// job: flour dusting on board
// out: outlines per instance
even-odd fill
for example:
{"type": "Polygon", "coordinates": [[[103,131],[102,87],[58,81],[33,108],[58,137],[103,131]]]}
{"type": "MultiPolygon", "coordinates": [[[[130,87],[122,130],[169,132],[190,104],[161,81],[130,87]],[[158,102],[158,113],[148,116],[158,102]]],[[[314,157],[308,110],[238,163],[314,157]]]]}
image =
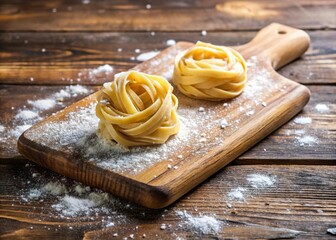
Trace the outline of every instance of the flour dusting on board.
{"type": "MultiPolygon", "coordinates": [[[[197,124],[202,123],[202,119],[206,119],[203,114],[199,114],[197,110],[185,108],[180,110],[181,128],[180,132],[169,140],[166,144],[154,146],[132,148],[128,150],[115,143],[102,139],[96,135],[98,123],[98,119],[95,114],[95,104],[91,104],[87,107],[80,107],[77,111],[69,113],[66,121],[55,122],[51,122],[35,128],[33,132],[27,133],[28,137],[39,141],[43,140],[42,144],[50,147],[56,150],[63,150],[71,152],[76,152],[82,155],[84,159],[101,167],[114,170],[120,172],[126,171],[132,173],[136,173],[158,161],[167,160],[170,153],[173,152],[182,146],[188,146],[190,139],[198,139],[201,134],[197,129],[197,124]],[[193,120],[188,120],[190,116],[194,116],[193,120]],[[56,142],[61,144],[53,144],[56,142]]],[[[193,145],[194,151],[200,150],[204,143],[198,142],[193,145]]],[[[215,123],[204,128],[205,132],[215,126],[215,123]]],[[[222,141],[218,139],[209,145],[219,144],[222,141]]]]}
{"type": "MultiPolygon", "coordinates": [[[[36,127],[33,131],[28,132],[25,136],[44,145],[56,150],[61,150],[73,154],[77,157],[103,168],[122,173],[135,174],[162,161],[172,161],[167,168],[169,171],[178,169],[178,164],[188,157],[204,155],[212,148],[224,144],[224,140],[229,136],[238,128],[238,124],[244,121],[248,121],[251,111],[256,112],[267,105],[263,104],[277,91],[283,90],[276,84],[269,81],[270,75],[266,69],[259,68],[256,72],[253,67],[258,65],[258,61],[254,56],[248,61],[250,68],[250,76],[244,93],[240,96],[230,101],[223,107],[223,103],[207,102],[188,98],[177,92],[179,103],[178,113],[181,120],[181,129],[179,133],[168,140],[165,144],[152,146],[138,147],[133,147],[128,150],[112,142],[108,142],[97,136],[96,132],[98,124],[98,119],[95,115],[95,102],[88,106],[79,108],[75,111],[68,114],[64,120],[52,122],[36,127]],[[238,108],[242,115],[237,119],[233,119],[228,113],[238,108]],[[188,148],[188,155],[179,158],[179,149],[188,148]],[[224,128],[222,115],[228,115],[225,119],[226,123],[224,128]],[[210,132],[217,134],[206,134],[210,132]],[[201,106],[203,111],[199,111],[201,106]],[[203,125],[203,129],[198,127],[203,125]]],[[[149,68],[154,69],[157,64],[164,64],[160,58],[149,62],[149,68]]],[[[170,75],[166,78],[171,79],[173,73],[171,69],[167,69],[162,75],[170,75]]]]}
{"type": "Polygon", "coordinates": [[[153,51],[149,52],[146,52],[142,53],[136,57],[136,60],[139,61],[146,61],[154,57],[160,53],[159,51],[153,51]]]}

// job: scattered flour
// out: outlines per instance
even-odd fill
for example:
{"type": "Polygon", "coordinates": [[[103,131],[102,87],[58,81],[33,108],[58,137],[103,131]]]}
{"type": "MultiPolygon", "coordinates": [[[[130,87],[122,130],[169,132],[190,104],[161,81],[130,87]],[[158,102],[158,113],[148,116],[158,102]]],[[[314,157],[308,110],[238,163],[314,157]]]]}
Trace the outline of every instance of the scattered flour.
{"type": "Polygon", "coordinates": [[[312,123],[312,119],[309,117],[298,117],[294,119],[294,121],[296,124],[300,124],[305,125],[303,124],[308,124],[312,123]]]}
{"type": "Polygon", "coordinates": [[[223,129],[227,127],[228,125],[229,127],[229,125],[226,119],[222,119],[220,122],[220,127],[223,129]]]}
{"type": "Polygon", "coordinates": [[[136,60],[139,61],[146,61],[154,57],[160,53],[160,51],[150,51],[152,52],[148,52],[142,53],[136,57],[136,60]]]}
{"type": "Polygon", "coordinates": [[[109,201],[109,195],[106,193],[94,193],[94,192],[89,194],[87,198],[79,198],[72,196],[66,195],[62,197],[59,203],[52,205],[53,208],[62,213],[62,215],[67,216],[73,216],[84,215],[82,214],[88,215],[92,212],[99,212],[100,210],[107,211],[107,209],[100,209],[96,208],[99,207],[105,204],[109,201]]]}
{"type": "Polygon", "coordinates": [[[246,112],[247,117],[248,116],[252,116],[255,112],[254,110],[249,110],[251,111],[246,112]]]}
{"type": "Polygon", "coordinates": [[[90,71],[89,72],[89,76],[91,79],[95,79],[97,77],[103,77],[113,73],[113,67],[107,64],[100,66],[97,68],[93,69],[90,71]]]}
{"type": "MultiPolygon", "coordinates": [[[[72,217],[81,216],[96,215],[99,213],[113,213],[109,207],[114,206],[113,204],[118,203],[117,199],[114,199],[107,193],[97,190],[92,191],[89,186],[85,186],[79,183],[76,184],[72,187],[67,187],[59,181],[49,181],[49,182],[39,187],[34,187],[29,190],[26,194],[21,195],[21,199],[26,202],[30,200],[33,201],[43,201],[47,198],[53,197],[56,202],[50,206],[57,211],[60,217],[72,217]]],[[[111,221],[107,221],[106,224],[111,226],[111,221]]],[[[108,219],[112,218],[109,215],[108,219]]]]}
{"type": "Polygon", "coordinates": [[[92,70],[93,75],[94,74],[109,73],[113,71],[113,67],[107,64],[100,66],[97,68],[92,70]]]}
{"type": "Polygon", "coordinates": [[[35,108],[39,110],[47,110],[52,108],[56,105],[56,101],[53,99],[41,99],[37,100],[33,100],[35,101],[29,100],[28,99],[28,103],[34,107],[35,108]]]}
{"type": "Polygon", "coordinates": [[[74,191],[80,196],[86,193],[91,191],[91,188],[88,186],[83,186],[79,184],[75,186],[74,191]]]}
{"type": "Polygon", "coordinates": [[[231,201],[236,201],[241,202],[246,201],[246,196],[252,196],[257,193],[261,190],[263,190],[273,186],[276,184],[276,176],[269,175],[258,173],[253,173],[255,174],[250,174],[246,176],[246,180],[249,186],[250,186],[254,189],[249,189],[242,187],[239,186],[230,190],[227,194],[227,199],[231,201]]]}
{"type": "Polygon", "coordinates": [[[320,104],[322,103],[315,105],[315,109],[320,113],[326,113],[330,112],[330,109],[328,105],[324,104],[320,104]]]}
{"type": "MultiPolygon", "coordinates": [[[[89,89],[83,86],[79,85],[72,85],[68,86],[53,94],[47,99],[29,100],[27,101],[31,106],[32,109],[25,108],[21,109],[20,108],[14,117],[11,124],[13,126],[10,130],[3,126],[2,132],[8,131],[10,137],[17,139],[23,132],[42,119],[40,116],[41,112],[48,110],[56,106],[56,102],[60,100],[64,101],[64,98],[76,97],[79,95],[89,94],[89,89]]],[[[1,142],[5,141],[5,138],[0,138],[1,142]]]]}
{"type": "Polygon", "coordinates": [[[334,235],[336,235],[336,228],[329,228],[328,230],[327,228],[327,233],[334,235]]]}
{"type": "Polygon", "coordinates": [[[33,200],[33,199],[37,199],[41,197],[42,193],[41,190],[35,189],[31,189],[28,194],[27,198],[33,200]]]}
{"type": "Polygon", "coordinates": [[[0,125],[0,133],[4,132],[6,128],[4,128],[6,127],[1,124],[0,125]]]}
{"type": "MultiPolygon", "coordinates": [[[[290,135],[294,133],[296,135],[295,140],[295,144],[298,146],[312,146],[318,143],[318,139],[315,135],[315,132],[313,131],[312,133],[311,129],[307,129],[304,125],[302,129],[298,129],[290,130],[292,129],[287,130],[287,135],[290,135]],[[310,134],[314,134],[314,135],[310,135],[310,134]]],[[[309,117],[297,117],[299,118],[295,118],[294,121],[297,124],[303,125],[310,124],[312,121],[313,120],[309,117]]]]}
{"type": "Polygon", "coordinates": [[[39,118],[38,112],[37,114],[35,111],[29,110],[21,110],[15,115],[15,119],[22,120],[26,120],[30,119],[39,118]]]}
{"type": "Polygon", "coordinates": [[[182,219],[189,229],[193,230],[202,234],[214,234],[219,233],[222,227],[223,223],[212,216],[208,216],[204,215],[200,216],[193,216],[189,214],[185,211],[177,211],[176,214],[182,219]]]}
{"type": "Polygon", "coordinates": [[[11,136],[15,137],[16,138],[17,138],[25,131],[33,125],[27,124],[23,124],[25,125],[19,125],[15,127],[15,128],[10,131],[11,136]]]}
{"type": "Polygon", "coordinates": [[[176,44],[176,41],[172,39],[170,39],[166,41],[166,45],[168,46],[172,46],[176,44]]]}
{"type": "Polygon", "coordinates": [[[57,100],[61,100],[63,98],[69,98],[71,97],[71,93],[70,92],[63,89],[61,90],[55,94],[55,98],[56,96],[57,100]]]}
{"type": "Polygon", "coordinates": [[[203,107],[199,107],[198,111],[201,112],[205,112],[205,108],[203,107]]]}
{"type": "Polygon", "coordinates": [[[227,195],[230,200],[245,201],[245,197],[244,192],[246,192],[246,189],[241,187],[237,187],[239,188],[232,189],[229,191],[227,195]]]}
{"type": "Polygon", "coordinates": [[[276,181],[275,177],[271,176],[269,176],[262,174],[251,174],[247,176],[247,180],[251,185],[253,187],[258,189],[261,188],[269,187],[273,186],[276,182],[276,181]]]}
{"type": "Polygon", "coordinates": [[[66,87],[66,91],[69,91],[72,97],[76,97],[77,95],[81,95],[88,94],[89,92],[89,91],[86,87],[79,85],[71,85],[66,87]]]}
{"type": "Polygon", "coordinates": [[[65,185],[61,183],[54,182],[50,182],[43,186],[42,190],[47,193],[53,195],[57,196],[58,195],[65,194],[63,193],[68,193],[68,191],[65,185]]]}
{"type": "Polygon", "coordinates": [[[317,138],[312,136],[307,135],[305,136],[296,137],[296,139],[298,142],[300,146],[309,145],[313,145],[317,143],[318,143],[318,139],[317,138]]]}
{"type": "Polygon", "coordinates": [[[296,129],[294,133],[297,135],[301,135],[305,134],[306,131],[303,129],[296,129]]]}
{"type": "Polygon", "coordinates": [[[54,94],[54,96],[56,99],[65,98],[75,97],[79,95],[89,94],[89,90],[85,87],[80,85],[70,85],[65,88],[54,94]]]}

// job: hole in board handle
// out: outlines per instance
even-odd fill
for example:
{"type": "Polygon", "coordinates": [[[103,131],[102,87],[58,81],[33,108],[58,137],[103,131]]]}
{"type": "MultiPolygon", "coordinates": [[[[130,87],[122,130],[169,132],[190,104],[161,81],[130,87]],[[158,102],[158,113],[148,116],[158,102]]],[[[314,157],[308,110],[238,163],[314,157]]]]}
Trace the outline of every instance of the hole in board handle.
{"type": "Polygon", "coordinates": [[[279,30],[278,33],[279,34],[286,34],[287,32],[283,30],[279,30]]]}

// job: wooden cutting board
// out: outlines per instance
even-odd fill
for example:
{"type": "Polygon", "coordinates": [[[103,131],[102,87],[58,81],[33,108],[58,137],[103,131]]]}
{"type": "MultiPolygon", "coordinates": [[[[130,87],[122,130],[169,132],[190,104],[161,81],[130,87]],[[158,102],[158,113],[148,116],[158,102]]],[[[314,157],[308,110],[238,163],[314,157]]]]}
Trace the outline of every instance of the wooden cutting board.
{"type": "MultiPolygon", "coordinates": [[[[273,70],[279,68],[299,57],[306,51],[309,45],[309,37],[304,31],[278,24],[271,24],[260,31],[252,41],[245,45],[234,47],[247,59],[248,71],[248,84],[243,94],[231,101],[211,102],[187,98],[175,89],[175,93],[179,99],[179,113],[182,124],[180,133],[169,139],[167,143],[159,146],[139,147],[126,151],[117,145],[108,145],[95,136],[98,121],[93,110],[97,93],[91,95],[35,125],[22,134],[18,142],[19,152],[27,158],[49,169],[71,178],[150,208],[162,208],[170,204],[229,163],[289,120],[300,111],[309,100],[310,92],[306,87],[281,76],[273,70]]],[[[177,53],[191,47],[192,43],[180,42],[168,48],[155,57],[135,67],[135,69],[148,73],[162,75],[171,80],[173,69],[173,61],[177,53]]]]}

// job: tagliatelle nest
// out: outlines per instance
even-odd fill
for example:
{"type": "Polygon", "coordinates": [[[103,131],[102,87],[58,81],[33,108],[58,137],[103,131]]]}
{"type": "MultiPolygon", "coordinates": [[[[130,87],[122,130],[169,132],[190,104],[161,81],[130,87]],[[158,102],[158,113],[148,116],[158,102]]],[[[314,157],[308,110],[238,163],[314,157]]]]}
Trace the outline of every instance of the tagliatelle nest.
{"type": "Polygon", "coordinates": [[[175,59],[173,82],[183,94],[193,98],[216,101],[233,98],[241,94],[246,84],[247,72],[245,60],[237,51],[228,47],[214,45],[207,43],[197,42],[196,45],[185,51],[177,55],[175,59]]]}
{"type": "Polygon", "coordinates": [[[170,136],[175,134],[179,131],[180,123],[176,112],[178,105],[178,101],[176,97],[172,92],[173,88],[167,80],[162,77],[143,73],[135,71],[128,71],[116,75],[114,81],[105,84],[98,97],[98,103],[96,109],[96,114],[99,118],[99,134],[103,137],[107,139],[113,140],[126,147],[135,146],[157,144],[161,144],[167,141],[170,136]]]}

